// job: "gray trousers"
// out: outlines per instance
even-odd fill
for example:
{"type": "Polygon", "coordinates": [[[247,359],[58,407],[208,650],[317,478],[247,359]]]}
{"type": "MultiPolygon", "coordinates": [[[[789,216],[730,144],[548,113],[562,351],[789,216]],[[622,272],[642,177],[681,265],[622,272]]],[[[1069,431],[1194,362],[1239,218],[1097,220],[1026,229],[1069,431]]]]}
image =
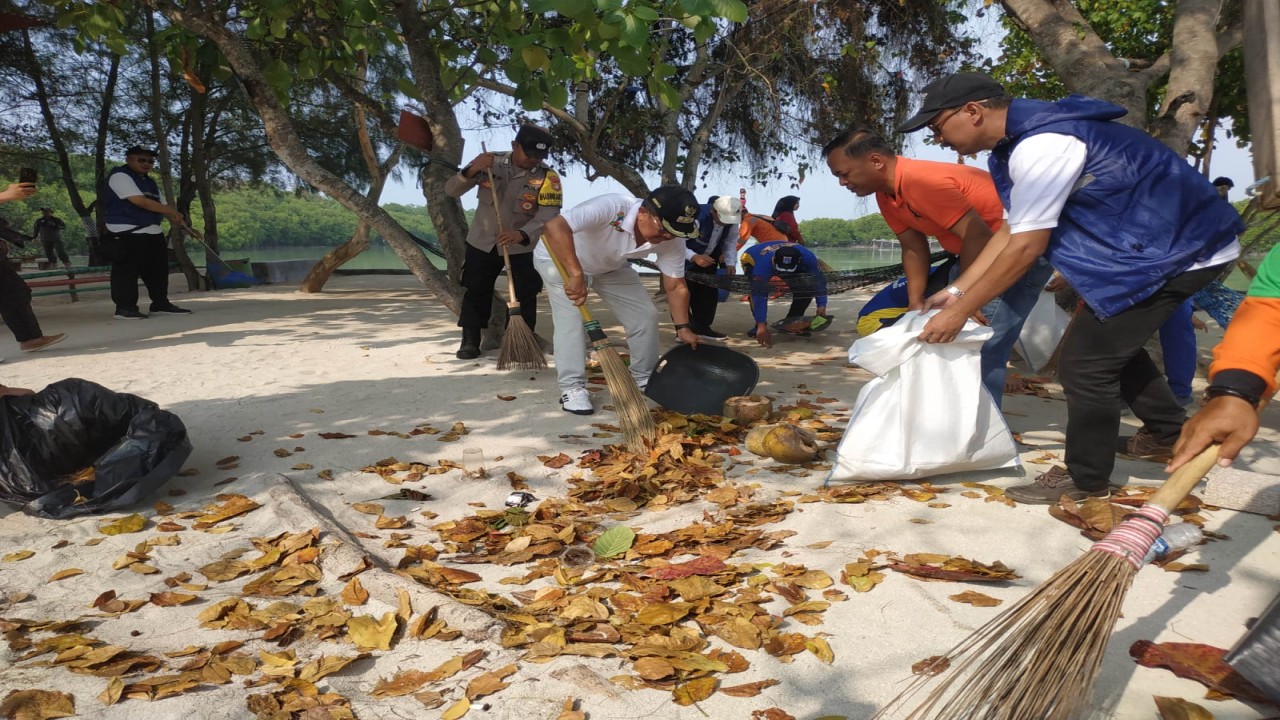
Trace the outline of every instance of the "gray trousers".
{"type": "MultiPolygon", "coordinates": [[[[588,287],[605,300],[623,326],[631,358],[630,371],[639,387],[644,388],[660,357],[658,312],[634,269],[629,264],[611,272],[587,277],[588,287]]],[[[553,262],[538,259],[535,255],[534,264],[544,281],[551,308],[554,328],[554,358],[559,386],[562,392],[574,387],[586,387],[585,367],[588,339],[579,310],[565,294],[563,282],[553,262]]]]}

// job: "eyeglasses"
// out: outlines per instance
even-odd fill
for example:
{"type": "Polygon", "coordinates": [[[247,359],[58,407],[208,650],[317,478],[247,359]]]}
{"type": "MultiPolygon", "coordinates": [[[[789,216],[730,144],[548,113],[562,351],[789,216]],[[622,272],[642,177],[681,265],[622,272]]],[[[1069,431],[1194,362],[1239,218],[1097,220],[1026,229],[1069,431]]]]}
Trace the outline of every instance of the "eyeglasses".
{"type": "Polygon", "coordinates": [[[663,241],[675,239],[675,235],[667,230],[663,225],[661,220],[656,214],[650,213],[646,213],[651,219],[656,229],[653,239],[663,241]]]}
{"type": "Polygon", "coordinates": [[[936,119],[928,124],[926,128],[935,137],[940,136],[942,129],[948,121],[962,110],[964,106],[956,108],[950,112],[941,117],[936,119]]]}

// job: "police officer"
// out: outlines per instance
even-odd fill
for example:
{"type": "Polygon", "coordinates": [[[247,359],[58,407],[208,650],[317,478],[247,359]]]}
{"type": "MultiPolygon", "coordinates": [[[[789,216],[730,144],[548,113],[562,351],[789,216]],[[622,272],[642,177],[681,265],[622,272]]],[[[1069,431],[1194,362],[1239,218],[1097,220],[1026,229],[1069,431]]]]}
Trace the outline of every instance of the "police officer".
{"type": "Polygon", "coordinates": [[[542,290],[542,279],[533,267],[531,253],[542,233],[543,225],[559,213],[563,203],[560,176],[542,163],[550,151],[552,136],[544,128],[524,124],[517,133],[510,152],[481,153],[445,184],[445,192],[456,199],[480,184],[478,207],[468,234],[462,281],[465,291],[458,323],[462,330],[462,340],[455,357],[472,360],[480,355],[481,330],[487,327],[491,312],[495,281],[504,267],[500,246],[506,248],[511,262],[515,292],[522,317],[531,329],[535,328],[537,295],[542,290]],[[489,185],[490,172],[496,187],[498,207],[494,207],[494,195],[489,185]],[[496,213],[501,212],[501,233],[496,213]]]}

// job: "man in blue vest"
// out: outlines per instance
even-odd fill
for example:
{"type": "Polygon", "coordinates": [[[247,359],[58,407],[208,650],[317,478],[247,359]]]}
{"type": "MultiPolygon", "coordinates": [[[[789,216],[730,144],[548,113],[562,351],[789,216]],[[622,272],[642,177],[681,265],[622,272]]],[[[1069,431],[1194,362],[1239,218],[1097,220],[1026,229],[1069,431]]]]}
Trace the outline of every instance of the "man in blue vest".
{"type": "Polygon", "coordinates": [[[702,338],[710,340],[724,340],[726,335],[711,328],[718,310],[720,290],[711,283],[698,282],[695,276],[715,276],[722,267],[730,275],[735,274],[737,266],[737,246],[741,214],[741,204],[738,198],[726,196],[713,196],[707,203],[700,206],[697,218],[699,229],[698,237],[686,239],[686,262],[685,271],[690,297],[690,319],[693,331],[702,338]]]}
{"type": "Polygon", "coordinates": [[[921,111],[898,128],[902,133],[927,128],[945,145],[964,155],[990,150],[989,169],[1009,218],[1006,226],[993,237],[977,260],[943,291],[930,298],[925,307],[940,309],[919,336],[925,342],[951,342],[971,315],[1021,276],[1043,254],[1086,303],[1061,346],[1060,378],[1067,401],[1066,468],[1054,466],[1030,484],[1005,491],[1016,502],[1051,505],[1066,495],[1077,501],[1090,497],[1107,498],[1118,443],[1130,455],[1151,456],[1172,450],[1187,416],[1143,346],[1182,303],[1214,279],[1240,253],[1237,237],[1245,230],[1239,216],[1181,156],[1141,131],[1114,121],[1127,113],[1122,107],[1076,94],[1055,102],[1010,98],[1000,84],[980,73],[957,73],[926,85],[921,111]],[[1122,404],[1127,404],[1144,425],[1135,437],[1118,438],[1122,404]]]}
{"type": "MultiPolygon", "coordinates": [[[[137,283],[140,277],[146,287],[150,300],[150,313],[185,314],[192,312],[172,304],[167,295],[169,268],[167,240],[160,223],[165,216],[175,225],[186,227],[186,220],[176,207],[164,203],[157,183],[149,174],[154,166],[156,155],[152,150],[136,146],[126,150],[126,164],[112,170],[102,191],[106,228],[103,243],[104,255],[111,261],[110,290],[115,307],[115,318],[125,320],[139,320],[149,317],[139,311],[137,283]]],[[[196,238],[200,237],[194,230],[187,228],[196,238]]]]}

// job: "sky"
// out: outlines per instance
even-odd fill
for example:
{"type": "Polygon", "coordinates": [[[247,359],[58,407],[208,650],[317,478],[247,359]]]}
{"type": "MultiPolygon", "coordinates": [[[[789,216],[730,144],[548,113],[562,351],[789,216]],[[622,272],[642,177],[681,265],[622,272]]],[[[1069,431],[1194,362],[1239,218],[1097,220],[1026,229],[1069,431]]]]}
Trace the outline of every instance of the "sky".
{"type": "MultiPolygon", "coordinates": [[[[859,198],[841,187],[818,156],[815,148],[813,169],[797,189],[784,180],[767,186],[747,185],[747,207],[754,212],[770,213],[778,199],[788,194],[802,198],[796,219],[834,218],[851,219],[878,212],[873,198],[859,198]]],[[[1229,200],[1234,201],[1245,198],[1244,191],[1253,178],[1252,157],[1247,149],[1238,148],[1234,139],[1227,137],[1221,128],[1211,164],[1212,177],[1227,176],[1235,182],[1229,200]]],[[[562,175],[566,208],[598,195],[626,191],[622,186],[610,179],[588,181],[581,169],[567,171],[560,169],[553,154],[547,163],[562,175]]],[[[463,158],[468,161],[480,152],[481,142],[494,149],[509,150],[514,131],[508,128],[498,128],[488,131],[466,131],[463,158]]],[[[694,190],[701,202],[711,195],[737,195],[743,179],[730,169],[709,173],[705,184],[694,190]]],[[[415,186],[416,174],[405,173],[404,180],[390,182],[382,195],[382,203],[424,205],[423,193],[415,186]]],[[[926,131],[911,136],[903,152],[904,156],[942,162],[956,162],[956,154],[922,141],[926,131]]],[[[473,191],[462,198],[463,206],[469,209],[476,207],[477,197],[473,191]]],[[[795,163],[786,160],[783,175],[794,175],[795,163]]],[[[986,168],[985,153],[970,162],[986,168]]],[[[649,179],[651,187],[657,183],[654,177],[649,179]]]]}

